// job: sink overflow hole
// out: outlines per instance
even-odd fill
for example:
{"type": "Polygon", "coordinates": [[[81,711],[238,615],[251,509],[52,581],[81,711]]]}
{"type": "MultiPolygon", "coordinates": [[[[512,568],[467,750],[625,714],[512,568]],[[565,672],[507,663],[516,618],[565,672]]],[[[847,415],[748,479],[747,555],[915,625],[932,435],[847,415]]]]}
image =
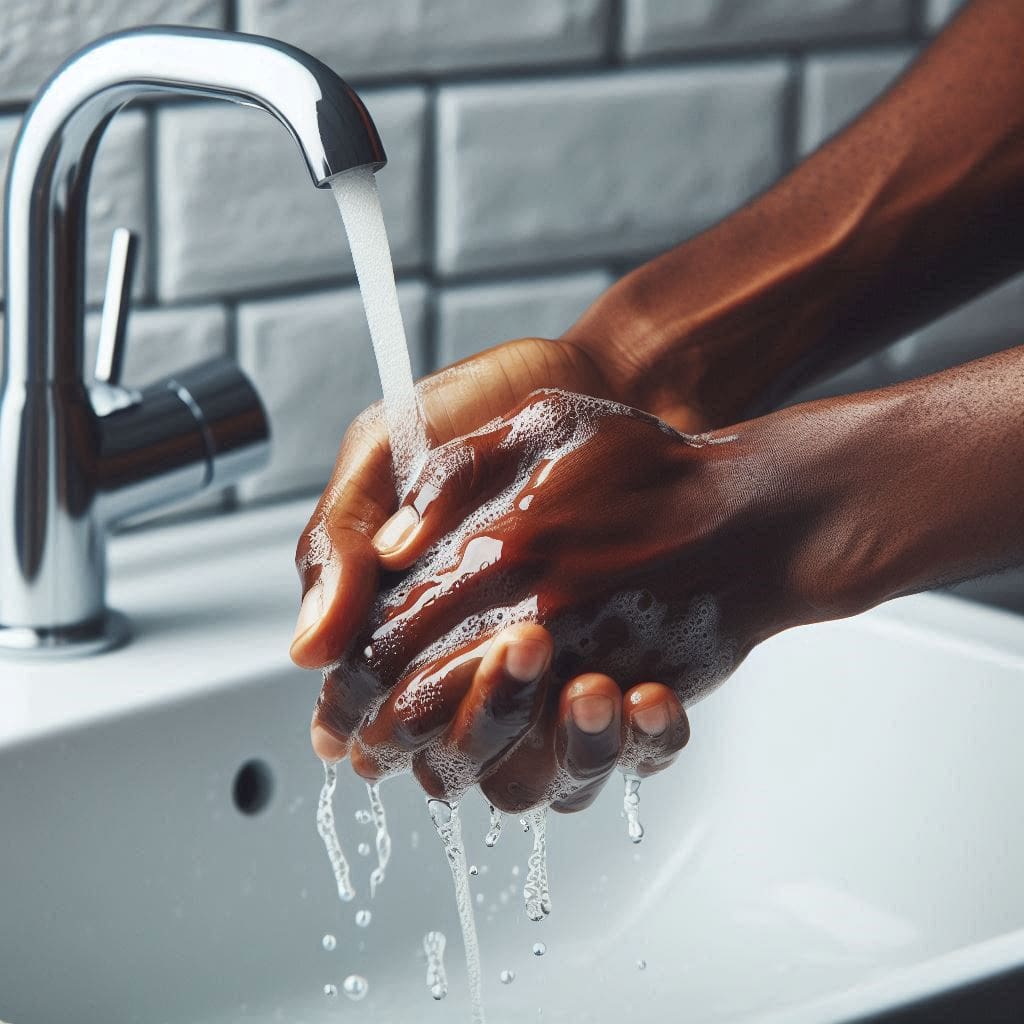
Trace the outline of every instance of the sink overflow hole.
{"type": "Polygon", "coordinates": [[[235,776],[232,789],[234,804],[239,811],[247,815],[254,815],[260,812],[269,804],[273,790],[273,777],[270,767],[262,760],[253,759],[246,762],[241,766],[235,776]]]}

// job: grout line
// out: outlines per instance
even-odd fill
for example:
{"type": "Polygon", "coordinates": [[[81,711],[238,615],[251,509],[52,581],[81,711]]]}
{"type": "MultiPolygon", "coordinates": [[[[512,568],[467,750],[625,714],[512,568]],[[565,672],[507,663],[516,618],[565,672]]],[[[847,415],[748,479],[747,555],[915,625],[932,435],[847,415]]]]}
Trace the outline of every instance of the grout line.
{"type": "Polygon", "coordinates": [[[159,228],[157,178],[157,128],[155,110],[144,110],[145,126],[146,167],[144,194],[146,208],[145,225],[146,236],[145,243],[147,284],[146,295],[155,304],[158,294],[158,270],[159,228]]]}
{"type": "Polygon", "coordinates": [[[627,59],[624,54],[625,0],[609,0],[609,5],[606,44],[605,50],[607,64],[611,67],[621,66],[626,63],[627,59]]]}
{"type": "Polygon", "coordinates": [[[781,145],[784,158],[784,174],[794,167],[801,160],[801,135],[806,62],[806,56],[794,54],[790,61],[790,71],[783,103],[783,116],[781,145]]]}

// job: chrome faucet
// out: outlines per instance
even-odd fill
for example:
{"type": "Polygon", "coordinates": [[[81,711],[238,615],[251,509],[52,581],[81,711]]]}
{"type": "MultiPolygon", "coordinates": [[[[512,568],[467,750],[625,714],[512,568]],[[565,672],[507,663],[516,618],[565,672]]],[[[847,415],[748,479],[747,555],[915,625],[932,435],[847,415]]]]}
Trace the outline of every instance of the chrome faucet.
{"type": "MultiPolygon", "coordinates": [[[[104,129],[122,105],[139,96],[169,92],[220,98],[265,109],[283,123],[300,147],[315,185],[324,189],[333,175],[358,166],[381,167],[386,159],[375,126],[357,94],[330,69],[301,50],[265,37],[173,27],[154,27],[104,37],[70,58],[42,89],[26,115],[10,161],[5,198],[6,314],[0,408],[0,649],[20,653],[79,653],[113,646],[127,637],[127,620],[106,607],[106,530],[125,517],[234,480],[264,463],[270,442],[266,417],[253,386],[232,361],[214,359],[135,393],[119,385],[132,259],[132,243],[126,232],[115,232],[95,384],[88,387],[84,375],[84,269],[85,205],[93,159],[104,129]]],[[[244,160],[240,160],[239,181],[244,184],[244,160]]]]}

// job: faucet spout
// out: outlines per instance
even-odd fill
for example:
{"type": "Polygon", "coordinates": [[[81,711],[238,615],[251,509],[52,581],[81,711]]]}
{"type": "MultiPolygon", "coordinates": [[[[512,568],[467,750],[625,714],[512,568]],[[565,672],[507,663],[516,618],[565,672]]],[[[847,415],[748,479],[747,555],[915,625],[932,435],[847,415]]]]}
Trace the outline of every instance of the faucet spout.
{"type": "Polygon", "coordinates": [[[358,95],[328,67],[301,50],[269,38],[170,26],[125,31],[99,40],[70,58],[49,80],[26,115],[12,155],[5,194],[5,313],[3,376],[0,385],[0,646],[60,646],[62,636],[81,644],[83,635],[104,630],[105,516],[98,512],[104,430],[83,382],[85,202],[94,155],[108,122],[124,104],[143,94],[172,93],[219,98],[263,108],[281,122],[299,146],[314,184],[324,189],[332,176],[357,166],[380,167],[387,161],[375,126],[358,95]]]}

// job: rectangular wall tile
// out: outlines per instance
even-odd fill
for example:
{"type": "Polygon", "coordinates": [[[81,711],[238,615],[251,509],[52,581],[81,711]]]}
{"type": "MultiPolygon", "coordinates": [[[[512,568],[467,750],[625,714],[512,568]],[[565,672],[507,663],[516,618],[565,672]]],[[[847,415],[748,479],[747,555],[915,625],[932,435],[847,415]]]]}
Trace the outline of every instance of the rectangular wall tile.
{"type": "MultiPolygon", "coordinates": [[[[86,282],[87,302],[98,303],[103,297],[111,237],[115,227],[122,226],[130,228],[139,234],[139,255],[132,292],[137,298],[149,295],[150,287],[147,250],[153,241],[147,237],[147,174],[148,156],[146,115],[141,111],[129,110],[117,115],[106,130],[96,156],[87,202],[86,282]]],[[[14,116],[0,119],[0,166],[5,180],[10,155],[20,124],[20,117],[14,116]]],[[[3,264],[3,229],[0,225],[0,269],[3,264]]],[[[0,296],[4,286],[0,282],[0,296]]]]}
{"type": "MultiPolygon", "coordinates": [[[[226,104],[197,104],[160,110],[157,121],[157,196],[159,231],[158,293],[162,299],[208,297],[353,275],[353,266],[340,218],[330,190],[314,188],[299,150],[278,122],[263,111],[226,104]]],[[[425,92],[419,88],[368,92],[363,97],[378,127],[390,162],[377,176],[394,259],[397,267],[416,267],[423,255],[422,225],[425,92]]]]}
{"type": "Polygon", "coordinates": [[[801,100],[800,148],[803,155],[810,152],[856,116],[883,92],[911,62],[916,53],[911,50],[885,51],[811,58],[806,62],[801,100]]]}
{"type": "Polygon", "coordinates": [[[474,68],[556,64],[601,56],[606,46],[610,0],[443,0],[376,0],[335,0],[331,4],[312,0],[239,0],[239,26],[244,30],[281,38],[314,54],[346,78],[363,78],[394,74],[444,72],[474,68]]]}
{"type": "MultiPolygon", "coordinates": [[[[254,382],[269,412],[272,432],[271,463],[263,473],[239,484],[239,496],[246,501],[289,493],[319,491],[326,483],[345,430],[360,411],[380,398],[380,384],[358,289],[354,287],[274,300],[245,303],[237,310],[239,361],[254,382]]],[[[398,288],[415,375],[424,372],[423,346],[428,290],[421,282],[403,282],[398,288]]]]}
{"type": "Polygon", "coordinates": [[[936,31],[942,28],[964,4],[966,0],[926,0],[926,23],[929,28],[936,31]]]}
{"type": "Polygon", "coordinates": [[[747,66],[711,67],[444,88],[439,97],[437,137],[437,265],[443,273],[588,258],[617,258],[672,245],[734,208],[773,180],[784,167],[782,120],[789,75],[783,62],[756,62],[747,66]]]}
{"type": "Polygon", "coordinates": [[[555,338],[571,325],[580,315],[612,282],[612,275],[604,270],[576,274],[461,286],[444,289],[438,295],[436,304],[438,364],[443,366],[462,359],[505,340],[523,337],[555,338]]]}
{"type": "Polygon", "coordinates": [[[0,102],[9,103],[28,100],[67,57],[99,36],[130,27],[149,24],[170,24],[209,27],[218,27],[224,25],[225,3],[220,0],[91,0],[4,0],[0,7],[0,102]]]}
{"type": "MultiPolygon", "coordinates": [[[[122,381],[127,387],[140,388],[195,363],[227,354],[227,312],[222,306],[208,305],[132,310],[128,319],[127,341],[122,381]]],[[[94,364],[100,325],[100,313],[96,310],[88,315],[86,321],[86,366],[91,369],[94,364]]]]}
{"type": "Polygon", "coordinates": [[[692,51],[711,48],[779,46],[846,38],[891,37],[910,30],[913,8],[909,0],[624,0],[622,49],[627,56],[636,57],[692,51]]]}
{"type": "Polygon", "coordinates": [[[1024,275],[1014,278],[986,293],[889,348],[884,355],[890,380],[903,380],[936,372],[1008,348],[1024,344],[1024,275]]]}

